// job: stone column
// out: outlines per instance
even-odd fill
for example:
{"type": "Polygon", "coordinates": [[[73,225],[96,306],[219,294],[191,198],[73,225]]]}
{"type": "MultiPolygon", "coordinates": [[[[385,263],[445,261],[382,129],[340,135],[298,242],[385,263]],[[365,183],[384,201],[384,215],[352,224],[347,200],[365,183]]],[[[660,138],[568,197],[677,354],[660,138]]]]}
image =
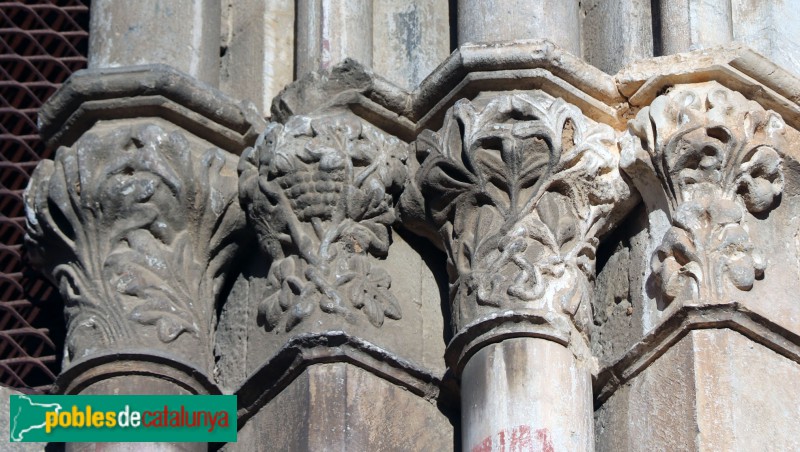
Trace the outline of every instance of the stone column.
{"type": "Polygon", "coordinates": [[[440,64],[445,60],[450,53],[451,38],[448,2],[421,2],[414,0],[375,0],[373,6],[373,70],[404,89],[413,90],[440,64]]]}
{"type": "MultiPolygon", "coordinates": [[[[235,264],[237,250],[246,240],[244,212],[239,208],[236,169],[238,158],[232,153],[252,142],[263,121],[237,102],[186,75],[161,65],[133,69],[89,70],[76,73],[40,110],[40,131],[49,146],[58,147],[55,159],[41,161],[33,175],[25,195],[28,232],[26,243],[30,260],[49,274],[64,298],[67,327],[63,367],[54,392],[68,394],[220,394],[214,380],[214,339],[218,299],[235,264]]],[[[159,450],[205,450],[205,444],[153,445],[159,450]]],[[[105,450],[129,450],[131,444],[103,444],[105,450]]],[[[97,445],[73,444],[75,451],[97,445]]]]}
{"type": "Polygon", "coordinates": [[[97,0],[92,3],[89,41],[89,68],[104,68],[153,64],[167,64],[213,86],[219,84],[220,2],[213,0],[145,0],[132,2],[124,0],[97,0]]]}
{"type": "Polygon", "coordinates": [[[780,66],[800,77],[800,27],[796,26],[798,18],[797,13],[800,8],[800,0],[768,1],[738,0],[731,0],[733,35],[735,41],[748,45],[780,66]]]}
{"type": "Polygon", "coordinates": [[[425,157],[415,179],[447,251],[455,335],[447,350],[448,365],[461,378],[462,444],[465,450],[496,450],[500,445],[560,450],[593,450],[591,374],[595,364],[587,349],[591,325],[590,305],[598,232],[608,225],[609,212],[628,191],[618,172],[613,129],[589,120],[574,106],[539,91],[503,95],[479,102],[460,101],[446,114],[443,127],[438,133],[424,132],[417,142],[417,153],[425,157]]]}
{"type": "Polygon", "coordinates": [[[652,57],[654,53],[653,44],[653,21],[651,13],[651,0],[590,0],[581,2],[583,57],[586,61],[609,74],[613,74],[634,61],[652,57]]]}
{"type": "Polygon", "coordinates": [[[653,13],[656,19],[656,28],[654,32],[656,40],[656,54],[665,55],[721,45],[730,43],[734,39],[731,6],[731,0],[708,0],[686,1],[660,0],[652,4],[656,9],[653,13]]]}
{"type": "Polygon", "coordinates": [[[373,13],[372,0],[298,0],[296,10],[297,23],[295,57],[295,78],[299,78],[309,72],[329,69],[346,58],[352,58],[369,67],[372,65],[373,13]]]}
{"type": "Polygon", "coordinates": [[[294,47],[295,0],[228,0],[223,2],[222,21],[222,41],[220,51],[220,90],[236,98],[252,101],[264,117],[269,113],[272,99],[288,84],[292,82],[294,74],[294,47]]]}
{"type": "Polygon", "coordinates": [[[539,1],[521,0],[459,0],[457,14],[458,32],[458,44],[542,38],[548,39],[574,55],[581,55],[581,27],[579,1],[575,0],[543,0],[539,1]]]}

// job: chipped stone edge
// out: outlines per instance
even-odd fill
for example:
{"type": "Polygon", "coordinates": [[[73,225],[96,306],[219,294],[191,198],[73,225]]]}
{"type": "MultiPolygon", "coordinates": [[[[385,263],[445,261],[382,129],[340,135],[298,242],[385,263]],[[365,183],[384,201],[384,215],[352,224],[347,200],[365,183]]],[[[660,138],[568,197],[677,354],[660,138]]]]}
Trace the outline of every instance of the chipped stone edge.
{"type": "Polygon", "coordinates": [[[543,39],[492,44],[465,44],[457,49],[412,92],[402,89],[350,58],[326,73],[311,73],[287,86],[274,98],[272,108],[273,120],[284,121],[291,115],[308,114],[317,110],[344,107],[379,127],[407,141],[411,141],[424,129],[434,129],[440,127],[445,113],[458,99],[489,90],[527,90],[540,89],[553,93],[578,106],[592,119],[619,127],[623,126],[621,119],[625,100],[618,92],[614,78],[558,47],[549,41],[543,39]],[[311,86],[321,92],[338,93],[325,97],[304,96],[311,86]]]}
{"type": "Polygon", "coordinates": [[[615,77],[620,93],[625,96],[634,110],[648,105],[665,90],[674,85],[699,83],[715,81],[757,103],[780,114],[789,125],[796,129],[800,129],[800,78],[780,67],[764,56],[744,45],[736,44],[730,46],[724,46],[638,61],[621,70],[615,77]]]}
{"type": "Polygon", "coordinates": [[[492,313],[475,320],[462,328],[452,339],[448,345],[445,354],[445,361],[450,369],[459,377],[470,358],[482,348],[488,345],[509,339],[526,337],[548,340],[569,348],[576,342],[571,339],[571,332],[574,328],[568,320],[559,315],[549,311],[524,309],[518,309],[492,313]]]}

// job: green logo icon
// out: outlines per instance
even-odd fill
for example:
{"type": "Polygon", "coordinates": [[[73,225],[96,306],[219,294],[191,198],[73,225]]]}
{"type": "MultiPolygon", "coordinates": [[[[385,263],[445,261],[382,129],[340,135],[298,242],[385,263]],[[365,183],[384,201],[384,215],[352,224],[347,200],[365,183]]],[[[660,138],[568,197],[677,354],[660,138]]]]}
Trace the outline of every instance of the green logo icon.
{"type": "Polygon", "coordinates": [[[95,395],[57,396],[12,395],[9,402],[10,438],[13,442],[236,442],[236,396],[95,395]]]}

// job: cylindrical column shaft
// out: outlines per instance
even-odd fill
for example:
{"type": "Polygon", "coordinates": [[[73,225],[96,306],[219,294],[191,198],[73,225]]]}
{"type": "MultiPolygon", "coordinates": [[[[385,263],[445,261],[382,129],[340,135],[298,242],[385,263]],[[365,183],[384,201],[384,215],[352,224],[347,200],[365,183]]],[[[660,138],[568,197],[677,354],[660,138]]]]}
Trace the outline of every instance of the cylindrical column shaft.
{"type": "Polygon", "coordinates": [[[92,2],[89,41],[89,68],[116,67],[160,63],[172,66],[204,82],[217,86],[219,77],[220,10],[220,2],[213,0],[96,0],[92,2]]]}
{"type": "Polygon", "coordinates": [[[566,50],[576,55],[581,55],[580,12],[578,0],[459,0],[457,16],[459,45],[470,42],[487,42],[541,38],[547,38],[566,50]]]}
{"type": "Polygon", "coordinates": [[[686,1],[660,0],[657,17],[660,33],[656,33],[656,52],[661,54],[666,55],[726,44],[732,41],[733,35],[731,4],[730,0],[700,0],[686,1]]]}
{"type": "Polygon", "coordinates": [[[579,364],[571,351],[559,344],[545,339],[515,338],[486,346],[470,358],[463,371],[461,391],[462,407],[462,443],[465,451],[486,452],[501,450],[547,450],[592,451],[594,446],[592,392],[590,371],[579,364]]]}
{"type": "Polygon", "coordinates": [[[328,69],[346,58],[352,58],[367,66],[372,66],[372,14],[372,0],[297,0],[297,14],[295,74],[297,78],[308,72],[328,69]]]}

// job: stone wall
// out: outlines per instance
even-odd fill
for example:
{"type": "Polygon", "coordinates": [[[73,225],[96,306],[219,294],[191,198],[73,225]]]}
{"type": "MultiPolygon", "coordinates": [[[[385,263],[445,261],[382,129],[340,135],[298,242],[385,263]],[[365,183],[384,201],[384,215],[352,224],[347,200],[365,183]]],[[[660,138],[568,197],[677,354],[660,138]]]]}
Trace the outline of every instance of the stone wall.
{"type": "MultiPolygon", "coordinates": [[[[346,0],[187,2],[99,0],[93,2],[89,69],[75,74],[40,111],[40,130],[57,157],[39,164],[26,194],[29,254],[53,279],[65,299],[68,335],[57,391],[69,394],[130,393],[237,394],[239,407],[239,442],[211,447],[227,450],[708,450],[797,449],[800,354],[800,243],[796,239],[800,184],[800,52],[794,26],[798,2],[604,2],[495,0],[442,2],[346,0]]],[[[205,443],[162,448],[206,449],[205,443]]]]}

